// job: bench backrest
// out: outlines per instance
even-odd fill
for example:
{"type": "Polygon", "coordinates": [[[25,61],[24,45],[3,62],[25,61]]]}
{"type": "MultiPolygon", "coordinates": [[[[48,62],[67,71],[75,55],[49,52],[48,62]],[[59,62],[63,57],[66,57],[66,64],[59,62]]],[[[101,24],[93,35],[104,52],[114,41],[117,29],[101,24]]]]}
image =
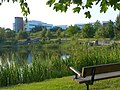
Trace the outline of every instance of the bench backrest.
{"type": "Polygon", "coordinates": [[[100,65],[88,66],[82,68],[82,77],[91,76],[93,73],[94,75],[97,74],[107,73],[111,72],[120,71],[120,63],[115,63],[111,64],[104,64],[100,65]]]}

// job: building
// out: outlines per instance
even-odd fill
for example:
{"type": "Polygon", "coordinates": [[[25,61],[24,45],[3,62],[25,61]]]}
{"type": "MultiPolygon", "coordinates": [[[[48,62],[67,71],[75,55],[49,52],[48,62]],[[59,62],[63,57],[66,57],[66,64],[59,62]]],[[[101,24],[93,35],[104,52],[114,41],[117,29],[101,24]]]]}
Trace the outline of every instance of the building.
{"type": "Polygon", "coordinates": [[[41,22],[39,21],[32,20],[30,21],[26,22],[28,23],[24,22],[24,29],[27,31],[31,31],[33,27],[34,28],[36,26],[41,26],[41,22]]]}
{"type": "Polygon", "coordinates": [[[105,26],[107,26],[109,21],[102,21],[102,25],[105,26]]]}
{"type": "Polygon", "coordinates": [[[24,25],[23,18],[21,17],[15,17],[15,23],[13,24],[13,28],[16,32],[20,32],[19,31],[24,29],[24,25]]]}
{"type": "Polygon", "coordinates": [[[24,24],[24,27],[26,31],[30,31],[36,26],[43,26],[47,28],[48,29],[52,28],[54,26],[52,24],[48,24],[40,21],[32,20],[30,21],[28,21],[28,22],[24,24]]]}
{"type": "Polygon", "coordinates": [[[59,27],[65,30],[65,29],[69,27],[66,25],[58,25],[54,27],[59,27]]]}

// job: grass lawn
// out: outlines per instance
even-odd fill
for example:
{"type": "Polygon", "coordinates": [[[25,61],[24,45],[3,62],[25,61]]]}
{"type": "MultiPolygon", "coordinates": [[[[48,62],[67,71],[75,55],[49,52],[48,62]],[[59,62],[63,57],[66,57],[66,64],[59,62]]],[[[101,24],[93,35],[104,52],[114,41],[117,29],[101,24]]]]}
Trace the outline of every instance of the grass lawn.
{"type": "MultiPolygon", "coordinates": [[[[54,79],[46,80],[42,82],[33,83],[27,84],[21,84],[13,86],[8,87],[4,87],[0,88],[0,90],[86,90],[86,88],[85,84],[79,84],[71,79],[71,77],[64,77],[62,78],[58,78],[54,79]]],[[[90,90],[120,90],[120,78],[113,78],[115,79],[110,79],[106,80],[98,81],[95,82],[94,85],[90,86],[90,90]]]]}

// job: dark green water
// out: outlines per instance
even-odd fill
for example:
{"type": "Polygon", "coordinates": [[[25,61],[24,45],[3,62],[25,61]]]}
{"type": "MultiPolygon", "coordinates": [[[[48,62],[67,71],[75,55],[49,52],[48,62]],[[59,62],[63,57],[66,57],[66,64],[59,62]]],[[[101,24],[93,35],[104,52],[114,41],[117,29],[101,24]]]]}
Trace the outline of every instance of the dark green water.
{"type": "Polygon", "coordinates": [[[33,60],[42,60],[40,61],[47,60],[56,59],[61,58],[59,59],[64,59],[69,57],[68,54],[68,52],[64,51],[61,50],[57,48],[55,49],[40,48],[1,48],[0,51],[0,64],[3,64],[7,62],[17,61],[19,65],[20,64],[32,63],[33,60]]]}

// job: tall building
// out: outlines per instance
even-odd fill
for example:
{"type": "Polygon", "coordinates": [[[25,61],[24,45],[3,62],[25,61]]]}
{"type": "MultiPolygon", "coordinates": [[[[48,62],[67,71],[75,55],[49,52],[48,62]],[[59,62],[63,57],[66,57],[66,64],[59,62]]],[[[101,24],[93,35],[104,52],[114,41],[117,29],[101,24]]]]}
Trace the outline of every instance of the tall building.
{"type": "Polygon", "coordinates": [[[14,26],[15,31],[18,32],[19,32],[19,31],[24,29],[24,25],[23,18],[21,17],[15,17],[15,23],[13,24],[14,26]]]}

